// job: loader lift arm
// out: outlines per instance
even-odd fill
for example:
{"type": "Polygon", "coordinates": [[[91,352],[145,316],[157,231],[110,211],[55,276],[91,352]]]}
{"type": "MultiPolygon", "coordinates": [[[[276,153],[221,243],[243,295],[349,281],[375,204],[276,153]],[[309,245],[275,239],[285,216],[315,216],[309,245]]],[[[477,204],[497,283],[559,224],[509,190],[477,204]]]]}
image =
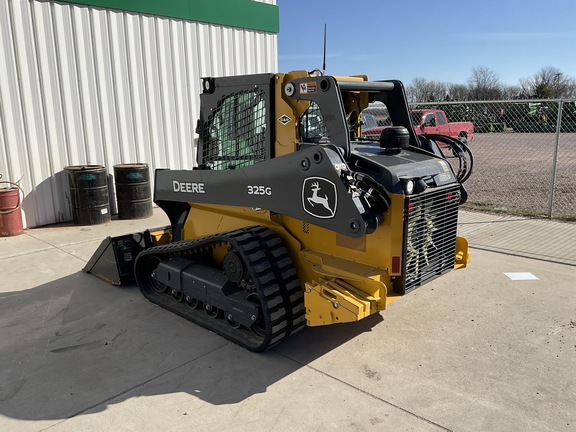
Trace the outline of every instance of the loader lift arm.
{"type": "MultiPolygon", "coordinates": [[[[360,237],[366,234],[366,224],[359,208],[365,213],[366,209],[355,203],[341,179],[341,175],[345,164],[334,150],[317,146],[259,164],[249,166],[241,169],[220,171],[214,170],[194,170],[188,171],[166,170],[157,170],[156,177],[155,202],[164,209],[177,203],[193,203],[216,204],[262,208],[299,219],[351,237],[360,237]],[[334,214],[329,214],[323,219],[306,212],[306,186],[315,182],[323,182],[325,188],[333,186],[333,191],[325,190],[325,194],[332,192],[336,202],[330,204],[334,206],[334,214]],[[304,205],[293,205],[300,202],[304,205]]],[[[179,221],[174,228],[178,232],[179,221]]]]}

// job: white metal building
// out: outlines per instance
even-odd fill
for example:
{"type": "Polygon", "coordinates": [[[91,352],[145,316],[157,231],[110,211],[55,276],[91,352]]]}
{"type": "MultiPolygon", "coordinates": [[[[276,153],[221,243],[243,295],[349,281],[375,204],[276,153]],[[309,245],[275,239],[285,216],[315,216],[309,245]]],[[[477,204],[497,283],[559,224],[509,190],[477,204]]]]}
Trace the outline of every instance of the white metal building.
{"type": "Polygon", "coordinates": [[[194,142],[196,121],[199,114],[200,77],[271,72],[277,71],[278,8],[275,0],[165,0],[161,2],[141,2],[134,0],[87,0],[83,1],[23,0],[5,0],[0,2],[0,173],[6,181],[19,182],[25,194],[22,207],[25,226],[30,227],[73,220],[70,208],[67,176],[63,168],[70,165],[96,164],[105,166],[111,174],[113,165],[123,163],[149,163],[152,175],[155,168],[190,169],[195,161],[194,142]]]}

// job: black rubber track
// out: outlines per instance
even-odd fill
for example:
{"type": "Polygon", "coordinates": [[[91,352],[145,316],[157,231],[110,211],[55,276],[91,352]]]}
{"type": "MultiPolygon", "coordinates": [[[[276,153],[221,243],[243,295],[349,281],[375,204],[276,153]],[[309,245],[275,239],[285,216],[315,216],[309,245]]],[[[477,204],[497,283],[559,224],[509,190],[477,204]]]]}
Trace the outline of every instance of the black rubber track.
{"type": "Polygon", "coordinates": [[[220,335],[252,351],[262,351],[284,340],[291,335],[303,329],[305,325],[305,313],[303,292],[291,259],[280,238],[270,229],[260,226],[254,226],[219,234],[200,239],[179,241],[146,249],[139,254],[135,263],[135,277],[141,291],[148,300],[220,335]],[[240,284],[248,294],[257,295],[260,303],[262,316],[257,323],[258,331],[254,332],[242,326],[236,329],[232,327],[223,319],[214,319],[209,317],[202,308],[192,309],[185,303],[174,298],[169,291],[161,293],[154,289],[152,274],[159,261],[182,256],[214,266],[211,260],[213,247],[226,244],[230,250],[239,255],[246,269],[246,276],[240,284]]]}

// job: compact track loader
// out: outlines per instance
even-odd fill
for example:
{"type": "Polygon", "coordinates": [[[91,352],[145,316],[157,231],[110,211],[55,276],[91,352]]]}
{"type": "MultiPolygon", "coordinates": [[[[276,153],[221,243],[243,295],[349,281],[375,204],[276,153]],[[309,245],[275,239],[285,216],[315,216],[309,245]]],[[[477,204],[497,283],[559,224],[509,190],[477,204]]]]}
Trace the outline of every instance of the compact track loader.
{"type": "Polygon", "coordinates": [[[366,76],[336,77],[314,72],[298,71],[285,74],[268,74],[202,79],[201,113],[198,123],[197,167],[192,170],[157,169],[155,173],[154,202],[167,213],[171,226],[104,240],[84,270],[114,284],[137,283],[145,298],[253,351],[263,351],[306,327],[357,321],[383,310],[390,301],[455,268],[465,266],[469,259],[467,241],[456,236],[459,204],[467,198],[462,183],[471,173],[472,156],[466,144],[443,136],[416,136],[401,81],[368,82],[366,76]],[[376,106],[387,108],[386,126],[377,142],[362,138],[362,112],[376,106]]]}

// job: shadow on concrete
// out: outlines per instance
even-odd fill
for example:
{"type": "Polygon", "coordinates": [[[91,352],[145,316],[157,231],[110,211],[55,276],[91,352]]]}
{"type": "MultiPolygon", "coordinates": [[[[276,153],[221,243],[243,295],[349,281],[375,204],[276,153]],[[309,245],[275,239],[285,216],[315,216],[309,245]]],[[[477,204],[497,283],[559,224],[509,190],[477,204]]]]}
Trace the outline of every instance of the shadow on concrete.
{"type": "Polygon", "coordinates": [[[266,392],[268,387],[315,359],[364,332],[370,331],[383,318],[377,315],[357,323],[305,330],[277,348],[258,354],[250,352],[147,301],[135,286],[121,288],[111,286],[90,275],[78,273],[28,290],[0,294],[0,365],[0,414],[16,419],[33,420],[65,419],[89,412],[104,411],[107,406],[135,397],[185,392],[216,405],[237,403],[257,393],[266,392]]]}

